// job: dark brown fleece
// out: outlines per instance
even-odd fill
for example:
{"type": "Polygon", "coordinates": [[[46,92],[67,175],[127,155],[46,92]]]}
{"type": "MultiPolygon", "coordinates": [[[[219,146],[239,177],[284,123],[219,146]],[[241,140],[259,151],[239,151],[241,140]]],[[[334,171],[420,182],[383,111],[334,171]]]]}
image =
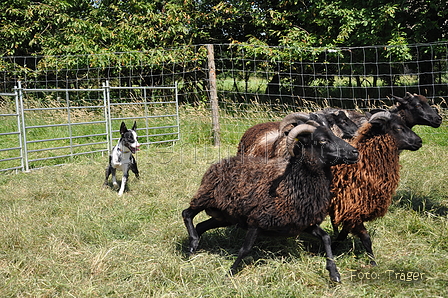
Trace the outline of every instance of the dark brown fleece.
{"type": "Polygon", "coordinates": [[[330,201],[330,169],[325,170],[310,157],[287,160],[283,158],[277,158],[267,161],[263,158],[247,157],[243,159],[237,156],[212,165],[204,175],[199,190],[190,203],[191,208],[197,210],[205,210],[209,215],[233,224],[238,224],[243,228],[250,226],[256,226],[265,232],[273,232],[280,235],[296,235],[311,225],[321,223],[328,212],[327,208],[330,201]]]}
{"type": "Polygon", "coordinates": [[[273,142],[278,138],[279,134],[279,126],[280,122],[268,122],[255,125],[251,127],[245,132],[240,141],[238,147],[237,155],[250,156],[255,156],[271,158],[271,152],[273,152],[273,142]]]}

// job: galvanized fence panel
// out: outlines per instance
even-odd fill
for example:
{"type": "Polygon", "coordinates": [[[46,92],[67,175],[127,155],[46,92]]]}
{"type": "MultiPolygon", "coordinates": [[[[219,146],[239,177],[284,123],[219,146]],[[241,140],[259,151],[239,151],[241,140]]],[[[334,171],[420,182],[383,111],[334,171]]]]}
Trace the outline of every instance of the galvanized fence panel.
{"type": "Polygon", "coordinates": [[[23,170],[24,168],[22,145],[22,137],[19,110],[19,105],[17,93],[0,93],[0,97],[7,99],[4,102],[0,116],[0,121],[1,125],[0,130],[0,171],[16,170],[23,170]],[[9,100],[11,97],[14,100],[9,100]]]}
{"type": "MultiPolygon", "coordinates": [[[[13,157],[22,163],[14,167],[25,171],[51,165],[59,165],[71,162],[78,156],[83,155],[108,152],[113,146],[113,142],[120,137],[113,138],[113,133],[119,132],[120,121],[132,120],[127,125],[132,126],[133,121],[137,121],[138,133],[142,144],[173,142],[179,140],[179,124],[177,86],[163,87],[111,87],[108,82],[103,83],[103,88],[81,89],[40,89],[22,88],[19,81],[15,94],[8,94],[15,97],[16,101],[15,113],[0,115],[6,117],[16,117],[16,131],[0,133],[0,140],[5,140],[5,136],[17,135],[18,145],[13,147],[0,148],[0,158],[4,156],[1,151],[9,152],[14,149],[20,151],[20,156],[3,158],[10,163],[13,157]],[[159,105],[159,109],[151,109],[147,106],[159,105]],[[149,133],[158,129],[159,133],[149,133]],[[151,97],[146,93],[151,90],[151,97]],[[171,124],[163,126],[162,122],[171,124]],[[163,92],[168,89],[170,94],[163,92]]],[[[5,171],[13,167],[0,167],[5,171]]]]}
{"type": "Polygon", "coordinates": [[[180,135],[179,104],[177,89],[177,83],[173,86],[159,86],[155,87],[147,86],[117,87],[108,85],[107,80],[103,87],[106,91],[107,96],[106,99],[108,108],[110,133],[109,140],[111,140],[110,144],[114,145],[119,138],[119,128],[123,120],[129,129],[133,125],[133,121],[137,121],[137,130],[139,138],[139,142],[143,145],[166,143],[180,141],[180,135]],[[125,103],[122,99],[126,99],[125,103]]]}
{"type": "Polygon", "coordinates": [[[21,117],[23,136],[25,170],[51,165],[58,165],[73,161],[74,157],[81,155],[97,153],[107,151],[106,102],[103,97],[103,89],[36,89],[18,87],[19,102],[21,106],[21,117]]]}

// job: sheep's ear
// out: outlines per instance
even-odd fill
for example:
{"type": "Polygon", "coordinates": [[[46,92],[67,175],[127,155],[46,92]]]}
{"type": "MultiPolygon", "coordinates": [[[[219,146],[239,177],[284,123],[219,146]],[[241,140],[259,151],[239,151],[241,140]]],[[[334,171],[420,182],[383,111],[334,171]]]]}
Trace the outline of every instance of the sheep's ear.
{"type": "Polygon", "coordinates": [[[375,135],[379,134],[383,134],[385,131],[386,119],[382,118],[376,118],[374,119],[369,121],[369,122],[372,126],[371,128],[371,132],[375,135]]]}
{"type": "Polygon", "coordinates": [[[370,119],[369,122],[372,126],[372,127],[371,131],[375,134],[381,134],[385,132],[386,130],[386,124],[388,120],[388,118],[384,117],[375,117],[375,113],[370,119]]]}
{"type": "MultiPolygon", "coordinates": [[[[404,105],[408,104],[408,101],[404,98],[403,98],[396,96],[392,95],[393,98],[399,103],[404,105]]],[[[412,96],[411,94],[407,92],[406,96],[407,95],[410,94],[408,95],[412,96]]]]}
{"type": "Polygon", "coordinates": [[[122,122],[120,128],[120,133],[123,134],[127,131],[127,128],[124,122],[122,122]]]}
{"type": "Polygon", "coordinates": [[[386,123],[390,120],[391,116],[390,112],[386,111],[382,111],[384,112],[379,112],[374,114],[370,117],[369,122],[372,126],[373,131],[379,132],[383,132],[385,129],[386,123]]]}

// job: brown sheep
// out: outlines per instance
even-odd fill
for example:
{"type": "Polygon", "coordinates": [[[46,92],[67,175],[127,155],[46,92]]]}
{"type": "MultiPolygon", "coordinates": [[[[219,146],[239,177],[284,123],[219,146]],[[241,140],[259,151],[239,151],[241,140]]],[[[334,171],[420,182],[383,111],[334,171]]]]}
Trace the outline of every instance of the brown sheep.
{"type": "Polygon", "coordinates": [[[376,265],[369,235],[363,223],[385,215],[391,203],[393,195],[399,183],[399,151],[404,150],[418,150],[422,144],[421,138],[405,125],[403,120],[398,115],[388,112],[380,112],[373,115],[370,120],[359,129],[357,137],[350,143],[361,152],[358,164],[348,165],[339,165],[332,167],[333,179],[331,188],[334,195],[330,205],[329,212],[335,232],[337,232],[337,227],[341,225],[342,229],[336,241],[344,240],[350,232],[359,237],[371,260],[371,265],[376,265]]]}

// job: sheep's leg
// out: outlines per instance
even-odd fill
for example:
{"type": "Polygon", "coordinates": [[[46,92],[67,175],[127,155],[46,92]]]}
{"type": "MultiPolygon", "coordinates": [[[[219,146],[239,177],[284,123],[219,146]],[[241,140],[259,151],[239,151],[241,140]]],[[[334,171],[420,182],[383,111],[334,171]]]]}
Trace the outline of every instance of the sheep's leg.
{"type": "Polygon", "coordinates": [[[183,209],[182,216],[189,235],[189,253],[192,254],[196,252],[199,242],[199,237],[198,233],[193,224],[193,218],[202,210],[195,210],[191,208],[188,208],[184,210],[183,209]]]}
{"type": "Polygon", "coordinates": [[[370,262],[370,263],[373,267],[377,265],[375,259],[372,248],[372,242],[369,234],[363,223],[359,224],[361,225],[354,226],[356,227],[352,230],[352,233],[359,237],[371,261],[370,262]]]}
{"type": "Polygon", "coordinates": [[[332,251],[331,244],[331,239],[329,235],[319,226],[317,225],[313,225],[306,229],[305,232],[309,233],[321,239],[322,243],[323,243],[326,254],[327,261],[326,264],[326,269],[329,271],[330,275],[330,279],[335,282],[340,282],[340,275],[337,269],[332,251]]]}
{"type": "Polygon", "coordinates": [[[349,232],[350,231],[343,227],[339,233],[338,232],[337,236],[332,245],[332,249],[334,250],[335,249],[339,246],[340,243],[347,239],[347,237],[349,232]]]}
{"type": "Polygon", "coordinates": [[[336,241],[341,242],[347,239],[348,233],[349,235],[349,230],[344,227],[343,227],[341,231],[339,233],[337,239],[336,237],[336,241]]]}
{"type": "Polygon", "coordinates": [[[240,250],[237,258],[233,264],[230,269],[230,274],[232,275],[236,273],[237,271],[238,266],[245,256],[249,253],[252,248],[255,241],[259,233],[259,229],[255,227],[256,228],[253,227],[248,229],[244,243],[240,250]]]}
{"type": "Polygon", "coordinates": [[[214,218],[211,218],[207,220],[197,224],[196,226],[196,230],[199,238],[204,232],[205,232],[211,229],[222,227],[226,227],[232,225],[231,223],[224,221],[220,221],[214,218]]]}

